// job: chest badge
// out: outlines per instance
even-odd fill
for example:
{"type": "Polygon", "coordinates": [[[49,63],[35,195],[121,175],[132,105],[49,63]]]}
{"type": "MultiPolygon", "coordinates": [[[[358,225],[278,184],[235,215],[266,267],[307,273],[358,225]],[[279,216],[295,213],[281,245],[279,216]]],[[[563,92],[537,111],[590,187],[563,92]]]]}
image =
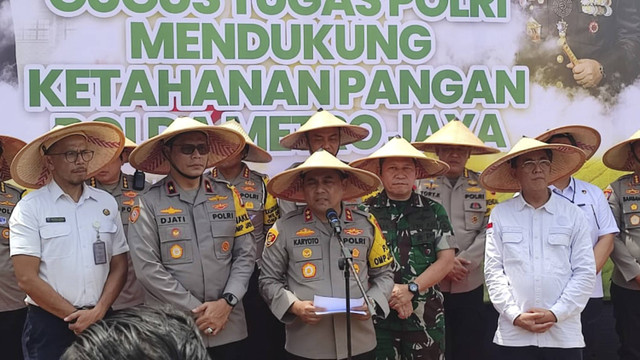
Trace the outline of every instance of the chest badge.
{"type": "Polygon", "coordinates": [[[104,210],[102,211],[105,216],[109,216],[110,215],[110,211],[109,210],[105,208],[106,209],[102,209],[104,210]]]}
{"type": "Polygon", "coordinates": [[[353,265],[354,269],[355,270],[358,275],[360,270],[360,269],[358,264],[354,263],[353,265]]]}
{"type": "Polygon", "coordinates": [[[9,239],[10,235],[10,231],[9,228],[6,228],[2,229],[1,235],[3,239],[9,239]]]}
{"type": "Polygon", "coordinates": [[[316,267],[314,264],[310,263],[305,263],[302,267],[302,274],[304,278],[311,278],[315,277],[316,273],[316,267]]]}
{"type": "Polygon", "coordinates": [[[305,248],[302,252],[302,256],[305,258],[310,258],[312,255],[312,250],[308,248],[305,248]]]}
{"type": "Polygon", "coordinates": [[[179,237],[181,233],[179,229],[178,228],[174,228],[174,230],[173,228],[171,234],[173,238],[177,238],[179,237]]]}
{"type": "MultiPolygon", "coordinates": [[[[354,258],[358,258],[360,254],[359,250],[356,248],[355,247],[352,251],[352,255],[354,258]]],[[[355,264],[354,265],[355,267],[355,264]]]]}
{"type": "Polygon", "coordinates": [[[170,247],[170,254],[173,259],[178,259],[182,257],[183,255],[183,249],[180,245],[176,244],[170,247]]]}
{"type": "Polygon", "coordinates": [[[164,214],[168,214],[172,215],[175,214],[184,212],[180,209],[176,209],[171,206],[169,208],[163,209],[159,211],[164,214]]]}
{"type": "Polygon", "coordinates": [[[629,218],[631,225],[636,226],[640,224],[640,216],[639,216],[635,214],[629,218]]]}
{"type": "Polygon", "coordinates": [[[299,230],[296,233],[297,236],[310,236],[316,233],[315,232],[315,231],[311,229],[307,228],[303,228],[299,230]]]}
{"type": "Polygon", "coordinates": [[[344,230],[344,233],[353,236],[357,236],[363,234],[364,231],[361,229],[353,228],[349,228],[344,230]]]}
{"type": "Polygon", "coordinates": [[[222,251],[224,252],[228,252],[230,248],[230,244],[229,241],[224,241],[221,246],[222,251]]]}

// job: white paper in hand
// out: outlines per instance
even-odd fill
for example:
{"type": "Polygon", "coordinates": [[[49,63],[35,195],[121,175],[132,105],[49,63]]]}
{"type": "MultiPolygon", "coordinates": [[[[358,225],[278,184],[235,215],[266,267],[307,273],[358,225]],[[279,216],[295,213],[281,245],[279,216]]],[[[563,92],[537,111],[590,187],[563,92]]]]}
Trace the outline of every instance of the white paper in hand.
{"type": "MultiPolygon", "coordinates": [[[[313,303],[315,307],[324,308],[326,311],[316,312],[317,315],[321,315],[339,313],[346,313],[346,302],[345,298],[326,297],[322,296],[315,295],[314,298],[313,303]]],[[[364,297],[356,298],[350,299],[351,313],[357,314],[366,315],[366,311],[354,311],[353,308],[362,306],[364,303],[364,297]]]]}

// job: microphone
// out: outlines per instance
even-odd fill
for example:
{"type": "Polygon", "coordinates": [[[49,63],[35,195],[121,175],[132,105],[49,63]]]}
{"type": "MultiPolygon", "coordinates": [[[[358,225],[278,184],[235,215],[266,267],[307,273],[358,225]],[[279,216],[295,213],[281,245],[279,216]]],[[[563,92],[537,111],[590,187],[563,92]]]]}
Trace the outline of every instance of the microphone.
{"type": "Polygon", "coordinates": [[[326,212],[326,217],[330,224],[334,230],[335,233],[340,234],[341,232],[341,227],[340,220],[339,220],[337,212],[333,208],[329,208],[326,212]]]}

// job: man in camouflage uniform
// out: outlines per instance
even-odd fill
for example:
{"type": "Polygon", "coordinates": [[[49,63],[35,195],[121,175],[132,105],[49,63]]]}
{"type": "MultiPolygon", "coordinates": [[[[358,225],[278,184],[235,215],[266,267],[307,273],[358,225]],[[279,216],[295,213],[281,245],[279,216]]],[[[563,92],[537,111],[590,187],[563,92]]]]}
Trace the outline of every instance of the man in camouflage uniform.
{"type": "MultiPolygon", "coordinates": [[[[360,126],[352,125],[346,123],[327,111],[321,108],[312,116],[296,131],[284,137],[280,141],[280,145],[286,148],[294,150],[308,150],[311,155],[320,149],[323,149],[336,157],[341,146],[351,144],[361,140],[367,137],[369,133],[368,129],[360,126]]],[[[279,199],[280,213],[285,214],[291,211],[305,207],[305,203],[297,203],[279,199]]],[[[294,168],[301,163],[294,163],[288,169],[294,168]]]]}
{"type": "Polygon", "coordinates": [[[7,136],[0,136],[0,348],[7,359],[23,359],[21,340],[22,330],[27,311],[25,301],[25,294],[18,285],[10,257],[9,236],[9,219],[16,204],[22,197],[24,191],[5,182],[11,178],[9,167],[15,154],[26,144],[20,140],[7,136]]]}
{"type": "Polygon", "coordinates": [[[245,162],[268,163],[273,159],[270,154],[253,143],[247,134],[237,121],[228,121],[220,126],[232,129],[242,134],[246,142],[243,151],[217,164],[207,175],[217,179],[229,181],[239,192],[254,227],[253,235],[256,242],[256,264],[250,280],[248,289],[243,299],[248,330],[248,335],[244,357],[248,359],[253,358],[280,359],[285,356],[284,349],[285,338],[284,325],[275,318],[260,295],[258,288],[258,279],[260,272],[260,266],[266,233],[280,216],[277,201],[267,190],[268,176],[251,169],[245,162]]]}
{"type": "Polygon", "coordinates": [[[152,305],[170,304],[181,310],[193,313],[210,356],[216,359],[241,359],[241,340],[248,336],[242,302],[254,266],[255,254],[255,243],[251,234],[253,227],[238,192],[228,182],[203,176],[206,168],[241,151],[246,143],[240,133],[227,129],[205,125],[189,118],[177,118],[163,133],[142,143],[129,155],[132,166],[142,171],[169,175],[153,185],[139,198],[140,203],[130,214],[129,238],[132,258],[136,274],[146,293],[146,303],[152,305]]]}
{"type": "Polygon", "coordinates": [[[394,273],[394,288],[388,305],[394,310],[386,319],[379,319],[375,322],[377,343],[376,359],[444,359],[445,341],[445,314],[442,295],[437,285],[452,269],[456,249],[451,237],[451,228],[446,212],[441,205],[413,191],[415,179],[442,174],[449,168],[445,163],[428,158],[399,136],[368,157],[351,163],[356,167],[380,174],[384,188],[382,192],[366,201],[363,207],[377,218],[395,260],[394,273]]]}
{"type": "MultiPolygon", "coordinates": [[[[276,317],[286,324],[287,339],[285,347],[289,359],[343,359],[348,355],[345,313],[338,313],[321,315],[316,312],[324,310],[314,305],[314,296],[345,298],[344,272],[338,267],[343,252],[334,231],[327,220],[326,213],[328,209],[335,209],[342,225],[340,236],[345,246],[352,254],[355,274],[351,274],[349,286],[352,299],[363,296],[353,277],[358,276],[368,297],[377,309],[371,310],[386,317],[389,311],[387,300],[392,288],[391,256],[374,217],[367,213],[346,208],[341,200],[365,195],[379,186],[379,179],[369,172],[349,167],[324,150],[320,150],[298,167],[276,175],[268,184],[269,191],[276,196],[294,201],[304,201],[308,204],[305,208],[283,215],[268,232],[263,255],[262,270],[259,281],[261,294],[276,317]]],[[[353,360],[373,359],[376,342],[374,328],[369,309],[366,305],[352,308],[365,314],[351,314],[353,360]]]]}
{"type": "MultiPolygon", "coordinates": [[[[104,190],[111,194],[119,205],[124,232],[127,235],[130,212],[137,203],[137,195],[147,190],[149,184],[143,181],[143,188],[134,189],[134,176],[126,174],[121,171],[121,167],[128,161],[128,157],[131,151],[136,147],[135,143],[128,139],[125,139],[125,146],[121,154],[104,167],[94,176],[90,178],[87,182],[92,187],[104,190]]],[[[114,310],[118,310],[142,304],[144,301],[144,290],[137,280],[130,255],[128,253],[128,265],[127,280],[120,294],[112,306],[114,310]]]]}
{"type": "Polygon", "coordinates": [[[640,358],[640,306],[640,248],[640,192],[640,129],[628,139],[614,146],[604,154],[603,161],[606,166],[612,169],[623,171],[633,171],[633,173],[625,175],[609,185],[605,192],[620,232],[616,236],[614,240],[614,249],[610,256],[614,264],[611,287],[611,296],[616,324],[616,329],[621,345],[618,351],[621,360],[640,358]]]}
{"type": "Polygon", "coordinates": [[[491,210],[497,202],[495,194],[484,189],[479,183],[479,174],[466,168],[470,155],[497,153],[497,149],[488,147],[459,120],[453,120],[423,142],[413,144],[418,150],[435,152],[440,160],[448,164],[450,168],[446,174],[435,177],[429,177],[418,182],[418,191],[423,195],[441,204],[445,209],[452,225],[455,242],[460,251],[456,256],[453,269],[440,283],[440,288],[444,295],[444,304],[446,316],[446,356],[447,360],[468,359],[476,357],[483,352],[484,329],[485,325],[484,312],[483,289],[484,278],[482,264],[484,256],[485,232],[491,210]]]}

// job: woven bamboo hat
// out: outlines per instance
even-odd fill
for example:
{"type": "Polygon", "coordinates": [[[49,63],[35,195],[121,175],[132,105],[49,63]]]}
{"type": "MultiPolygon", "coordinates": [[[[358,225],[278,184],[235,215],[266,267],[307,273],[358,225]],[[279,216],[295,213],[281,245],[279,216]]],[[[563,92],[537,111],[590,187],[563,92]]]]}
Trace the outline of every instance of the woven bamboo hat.
{"type": "Polygon", "coordinates": [[[250,162],[263,163],[267,163],[272,161],[272,156],[266,151],[255,144],[248,135],[239,123],[235,120],[231,120],[224,123],[218,126],[234,130],[241,134],[249,147],[249,151],[247,155],[244,160],[250,162]]]}
{"type": "Polygon", "coordinates": [[[471,155],[493,154],[501,152],[498,149],[486,146],[467,126],[457,119],[454,119],[426,139],[422,142],[415,142],[411,144],[421,151],[431,152],[435,153],[438,146],[461,146],[470,148],[471,155]]]}
{"type": "Polygon", "coordinates": [[[309,146],[306,134],[311,131],[315,130],[331,128],[338,128],[340,131],[340,146],[350,144],[361,140],[367,137],[369,133],[368,129],[360,126],[348,124],[327,111],[321,109],[312,116],[295,132],[285,136],[280,141],[280,145],[289,149],[308,150],[309,146]]]}
{"type": "Polygon", "coordinates": [[[276,175],[268,182],[267,187],[268,192],[277,197],[288,201],[305,202],[303,191],[303,175],[309,171],[321,169],[324,170],[337,170],[347,175],[347,187],[343,196],[343,200],[351,199],[363,196],[377,190],[381,185],[381,181],[376,175],[371,172],[351,167],[336,158],[328,152],[321,149],[312,154],[305,162],[294,168],[285,171],[276,175]]]}
{"type": "Polygon", "coordinates": [[[585,153],[577,147],[561,144],[547,144],[531,138],[524,137],[518,141],[508,153],[495,161],[484,170],[480,177],[480,181],[485,188],[491,191],[502,192],[513,192],[520,191],[520,185],[516,178],[512,175],[510,160],[524,154],[540,150],[551,150],[553,155],[550,172],[549,181],[550,184],[561,178],[574,173],[582,166],[585,160],[585,153]]]}
{"type": "Polygon", "coordinates": [[[411,158],[416,160],[416,179],[421,179],[429,177],[441,175],[445,173],[449,170],[449,166],[444,162],[426,157],[422,152],[418,150],[402,137],[397,136],[393,138],[385,145],[367,157],[353,161],[348,165],[358,168],[380,175],[380,159],[393,158],[411,158]]]}
{"type": "Polygon", "coordinates": [[[0,157],[0,181],[6,181],[11,179],[10,167],[13,160],[16,154],[27,144],[23,141],[13,137],[0,135],[0,148],[2,151],[0,157]]]}
{"type": "Polygon", "coordinates": [[[582,125],[568,125],[548,130],[535,138],[536,139],[545,143],[555,135],[571,136],[576,141],[576,146],[585,152],[586,156],[586,160],[590,159],[595,153],[599,147],[601,142],[601,137],[599,132],[593,128],[582,125]]]}
{"type": "Polygon", "coordinates": [[[210,149],[208,156],[206,167],[208,168],[213,166],[220,161],[236,154],[244,149],[245,141],[241,134],[236,131],[224,127],[207,125],[187,117],[181,117],[174,120],[162,133],[147,140],[137,146],[129,156],[129,161],[134,168],[145,172],[162,175],[168,174],[170,170],[170,164],[162,152],[165,142],[178,135],[189,132],[201,132],[207,135],[210,149]]]}
{"type": "Polygon", "coordinates": [[[638,130],[629,138],[615,145],[606,151],[603,156],[603,163],[608,167],[615,170],[626,171],[634,171],[637,166],[637,162],[632,152],[632,146],[634,142],[640,140],[640,130],[638,130]]]}
{"type": "Polygon", "coordinates": [[[80,122],[65,126],[57,126],[24,146],[15,156],[11,165],[11,174],[14,181],[21,186],[35,189],[44,186],[51,180],[52,176],[44,160],[45,151],[49,149],[53,144],[69,136],[78,135],[85,137],[87,141],[87,149],[95,152],[92,160],[87,163],[87,177],[91,177],[103,167],[115,158],[119,156],[124,146],[124,134],[117,126],[103,122],[91,121],[89,122],[80,122]]]}

